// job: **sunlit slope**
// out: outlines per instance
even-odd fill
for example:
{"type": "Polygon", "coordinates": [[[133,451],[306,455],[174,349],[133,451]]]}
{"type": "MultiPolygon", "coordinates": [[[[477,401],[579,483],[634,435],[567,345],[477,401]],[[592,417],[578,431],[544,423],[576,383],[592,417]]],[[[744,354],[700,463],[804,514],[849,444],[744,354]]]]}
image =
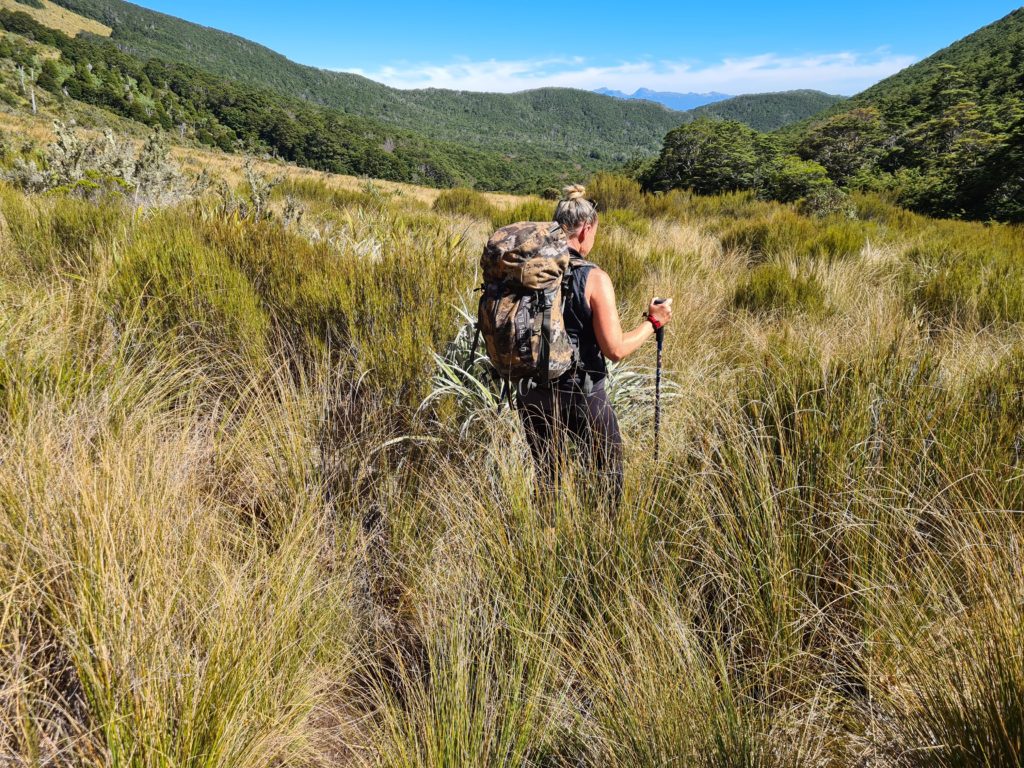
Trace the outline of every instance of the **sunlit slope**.
{"type": "Polygon", "coordinates": [[[41,23],[72,36],[85,32],[105,37],[109,37],[112,31],[110,27],[93,19],[78,14],[66,8],[62,8],[49,0],[39,0],[44,8],[38,8],[11,0],[0,0],[0,7],[27,13],[41,23]]]}

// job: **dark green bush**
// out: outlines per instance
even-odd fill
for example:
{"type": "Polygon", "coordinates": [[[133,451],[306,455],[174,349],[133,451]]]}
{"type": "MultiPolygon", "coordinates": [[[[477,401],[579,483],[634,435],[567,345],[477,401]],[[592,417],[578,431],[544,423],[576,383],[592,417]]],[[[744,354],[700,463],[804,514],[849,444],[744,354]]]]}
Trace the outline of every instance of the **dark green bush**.
{"type": "Polygon", "coordinates": [[[834,187],[825,168],[818,163],[811,161],[805,161],[793,156],[781,156],[766,169],[760,191],[762,197],[785,203],[791,203],[834,187]]]}
{"type": "Polygon", "coordinates": [[[833,185],[831,186],[823,186],[812,190],[804,197],[797,201],[797,210],[803,215],[821,218],[834,215],[853,217],[854,211],[847,193],[843,190],[833,185]]]}
{"type": "Polygon", "coordinates": [[[734,307],[757,313],[776,312],[788,313],[803,312],[810,314],[819,314],[825,310],[825,299],[823,289],[814,275],[777,263],[766,263],[755,267],[736,289],[734,296],[734,307]]]}

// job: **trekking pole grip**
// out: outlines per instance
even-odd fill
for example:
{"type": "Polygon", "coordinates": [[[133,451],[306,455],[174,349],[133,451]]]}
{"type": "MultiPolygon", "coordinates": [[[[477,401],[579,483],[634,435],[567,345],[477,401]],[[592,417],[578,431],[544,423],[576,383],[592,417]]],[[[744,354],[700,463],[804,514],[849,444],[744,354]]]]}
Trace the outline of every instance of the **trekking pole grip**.
{"type": "MultiPolygon", "coordinates": [[[[659,350],[660,350],[664,342],[665,330],[664,326],[663,326],[656,329],[656,338],[659,350]]],[[[652,303],[655,305],[659,305],[665,303],[666,299],[662,298],[654,298],[652,303]]]]}

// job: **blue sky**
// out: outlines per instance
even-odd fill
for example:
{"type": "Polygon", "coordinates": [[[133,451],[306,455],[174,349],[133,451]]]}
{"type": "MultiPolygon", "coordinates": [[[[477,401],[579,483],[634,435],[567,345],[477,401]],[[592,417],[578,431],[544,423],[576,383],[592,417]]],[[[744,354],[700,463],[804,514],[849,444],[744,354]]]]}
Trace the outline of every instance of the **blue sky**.
{"type": "Polygon", "coordinates": [[[816,2],[615,2],[539,3],[532,0],[504,4],[458,1],[443,3],[294,1],[286,5],[268,0],[135,0],[138,4],[252,39],[304,64],[359,73],[397,87],[440,87],[504,92],[551,85],[592,89],[605,86],[631,92],[639,87],[684,92],[720,91],[733,94],[807,87],[850,95],[1015,10],[1017,3],[992,0],[934,0],[930,3],[865,0],[856,3],[816,2]]]}

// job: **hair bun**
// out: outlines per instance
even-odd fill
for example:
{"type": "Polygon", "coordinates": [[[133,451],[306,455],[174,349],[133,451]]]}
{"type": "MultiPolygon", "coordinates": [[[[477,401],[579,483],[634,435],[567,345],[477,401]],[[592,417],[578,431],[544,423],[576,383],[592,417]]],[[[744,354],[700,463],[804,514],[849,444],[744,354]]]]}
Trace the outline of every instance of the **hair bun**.
{"type": "Polygon", "coordinates": [[[584,185],[577,184],[564,187],[563,190],[563,199],[569,201],[576,200],[584,197],[586,193],[586,189],[584,185]]]}

